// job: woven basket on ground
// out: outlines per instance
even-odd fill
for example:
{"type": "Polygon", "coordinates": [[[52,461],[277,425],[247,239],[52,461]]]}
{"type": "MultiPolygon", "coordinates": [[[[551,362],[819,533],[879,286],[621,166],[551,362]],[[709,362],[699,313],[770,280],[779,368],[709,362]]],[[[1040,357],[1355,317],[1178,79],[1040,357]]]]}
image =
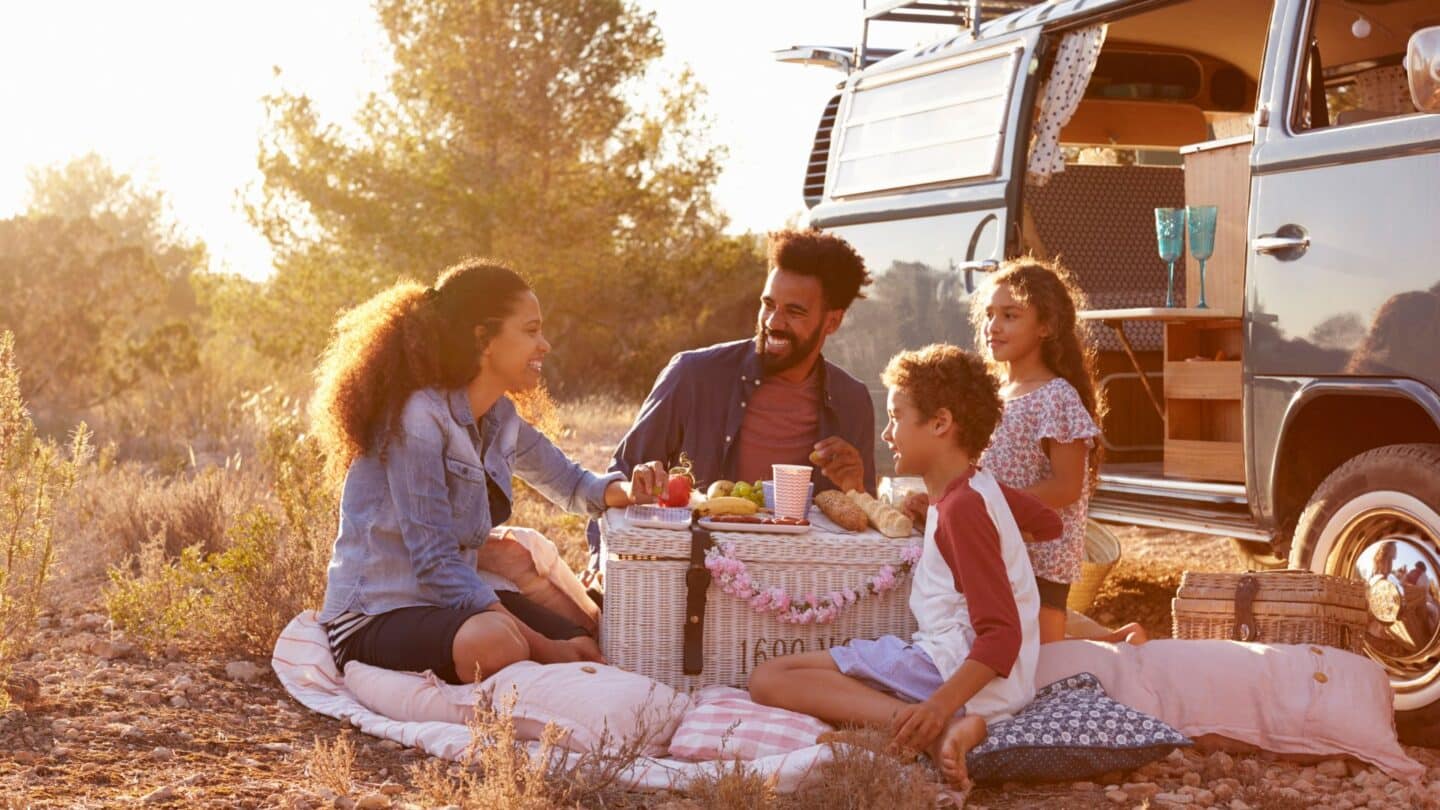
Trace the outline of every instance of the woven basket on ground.
{"type": "Polygon", "coordinates": [[[1292,570],[1240,574],[1184,572],[1173,606],[1173,637],[1184,639],[1232,639],[1270,644],[1316,644],[1362,653],[1368,614],[1365,585],[1359,581],[1292,570]]]}
{"type": "MultiPolygon", "coordinates": [[[[891,633],[909,639],[916,626],[908,607],[910,580],[907,576],[888,594],[868,597],[844,610],[833,623],[802,625],[780,623],[772,614],[758,613],[738,597],[724,593],[717,581],[709,586],[704,620],[703,669],[699,675],[683,674],[683,640],[691,537],[688,531],[636,528],[627,522],[622,511],[612,509],[602,520],[606,593],[601,622],[601,647],[609,662],[685,691],[718,684],[744,688],[757,664],[776,656],[825,649],[858,638],[874,638],[891,633]]],[[[885,565],[898,566],[904,545],[921,539],[893,540],[871,531],[859,534],[831,534],[816,530],[804,535],[714,532],[715,541],[732,543],[753,579],[768,587],[780,587],[799,597],[861,586],[885,565]]]]}
{"type": "Polygon", "coordinates": [[[1109,529],[1094,521],[1087,521],[1084,553],[1080,579],[1072,583],[1067,600],[1067,608],[1083,614],[1091,608],[1103,582],[1120,558],[1122,553],[1120,541],[1109,529]]]}

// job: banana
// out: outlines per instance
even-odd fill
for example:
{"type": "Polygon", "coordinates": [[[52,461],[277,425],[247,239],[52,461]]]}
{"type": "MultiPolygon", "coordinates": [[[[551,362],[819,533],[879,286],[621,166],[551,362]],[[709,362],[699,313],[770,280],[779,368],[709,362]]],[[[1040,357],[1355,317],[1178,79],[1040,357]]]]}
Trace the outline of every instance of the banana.
{"type": "Polygon", "coordinates": [[[702,517],[706,517],[718,515],[748,515],[755,514],[759,508],[753,501],[744,498],[729,496],[711,498],[700,504],[695,509],[696,513],[702,517]]]}

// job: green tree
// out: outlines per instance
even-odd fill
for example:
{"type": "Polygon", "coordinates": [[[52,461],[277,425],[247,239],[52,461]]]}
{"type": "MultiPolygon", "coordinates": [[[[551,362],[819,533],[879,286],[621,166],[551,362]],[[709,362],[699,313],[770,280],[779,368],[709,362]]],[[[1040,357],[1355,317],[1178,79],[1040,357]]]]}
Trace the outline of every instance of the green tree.
{"type": "Polygon", "coordinates": [[[259,165],[265,178],[250,202],[250,216],[276,250],[276,273],[248,318],[257,346],[270,355],[308,365],[319,351],[338,312],[400,277],[429,278],[442,267],[467,255],[495,256],[529,275],[546,305],[559,390],[643,389],[670,351],[747,327],[751,312],[738,321],[736,300],[754,299],[762,268],[754,240],[727,237],[710,193],[723,153],[703,138],[702,92],[689,75],[676,76],[656,104],[642,109],[631,100],[663,46],[652,16],[621,0],[379,0],[376,6],[396,63],[386,92],[371,96],[349,127],[323,121],[305,95],[280,91],[266,100],[271,126],[260,145],[259,165]]]}
{"type": "Polygon", "coordinates": [[[191,282],[206,260],[204,245],[183,236],[168,215],[161,193],[142,187],[92,153],[65,164],[30,171],[30,205],[25,215],[0,222],[0,328],[14,332],[16,349],[28,369],[25,392],[43,426],[59,429],[99,408],[111,407],[153,381],[165,382],[194,372],[198,361],[197,306],[191,282]]]}

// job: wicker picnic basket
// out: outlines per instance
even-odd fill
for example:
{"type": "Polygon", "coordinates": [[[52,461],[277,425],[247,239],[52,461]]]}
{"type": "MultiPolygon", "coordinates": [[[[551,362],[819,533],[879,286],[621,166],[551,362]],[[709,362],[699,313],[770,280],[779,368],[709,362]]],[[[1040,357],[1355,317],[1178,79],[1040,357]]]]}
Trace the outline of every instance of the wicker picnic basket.
{"type": "Polygon", "coordinates": [[[1120,558],[1122,551],[1119,539],[1107,528],[1093,520],[1087,521],[1080,579],[1072,584],[1067,599],[1067,609],[1084,614],[1091,608],[1103,582],[1120,558]]]}
{"type": "MultiPolygon", "coordinates": [[[[749,676],[763,660],[786,654],[827,649],[854,639],[893,634],[908,638],[916,627],[908,606],[910,578],[901,578],[893,590],[865,598],[841,611],[833,622],[824,624],[785,624],[769,613],[757,613],[745,601],[724,592],[717,581],[703,589],[703,621],[698,622],[702,647],[692,650],[691,674],[687,674],[685,647],[687,618],[691,615],[692,535],[687,531],[641,528],[628,524],[622,511],[610,510],[601,521],[604,546],[605,602],[601,620],[601,648],[610,663],[687,691],[714,685],[746,688],[749,676]]],[[[857,588],[886,565],[898,567],[906,541],[890,539],[872,531],[858,534],[830,534],[814,528],[808,535],[714,532],[715,543],[730,543],[755,581],[796,595],[823,594],[847,588],[857,588]]]]}
{"type": "Polygon", "coordinates": [[[1272,644],[1316,644],[1362,653],[1368,614],[1366,589],[1362,582],[1295,570],[1283,570],[1240,574],[1184,572],[1180,587],[1173,601],[1173,637],[1183,639],[1231,639],[1272,644]]]}

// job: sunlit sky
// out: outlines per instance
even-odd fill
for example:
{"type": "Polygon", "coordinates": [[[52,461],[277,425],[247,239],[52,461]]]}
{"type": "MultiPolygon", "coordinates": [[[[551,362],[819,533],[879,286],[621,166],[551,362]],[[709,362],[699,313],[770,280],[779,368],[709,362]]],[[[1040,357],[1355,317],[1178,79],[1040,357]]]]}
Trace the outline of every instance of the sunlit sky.
{"type": "MultiPolygon", "coordinates": [[[[346,121],[370,91],[383,89],[389,64],[387,43],[366,0],[291,1],[261,0],[237,4],[142,0],[121,3],[50,0],[37,3],[5,3],[0,14],[0,219],[24,211],[27,167],[59,163],[91,151],[167,195],[176,221],[210,248],[213,268],[262,278],[271,270],[268,245],[247,223],[237,196],[257,181],[257,140],[265,125],[261,96],[282,86],[309,95],[328,119],[346,121]]],[[[708,90],[712,141],[728,148],[729,158],[716,195],[737,230],[768,230],[802,209],[800,183],[818,115],[840,74],[826,69],[775,63],[770,51],[793,44],[852,44],[858,36],[860,0],[734,0],[713,4],[684,0],[637,0],[642,7],[654,11],[668,47],[659,76],[688,64],[708,90]]],[[[917,38],[907,27],[881,34],[891,42],[917,38]]]]}

